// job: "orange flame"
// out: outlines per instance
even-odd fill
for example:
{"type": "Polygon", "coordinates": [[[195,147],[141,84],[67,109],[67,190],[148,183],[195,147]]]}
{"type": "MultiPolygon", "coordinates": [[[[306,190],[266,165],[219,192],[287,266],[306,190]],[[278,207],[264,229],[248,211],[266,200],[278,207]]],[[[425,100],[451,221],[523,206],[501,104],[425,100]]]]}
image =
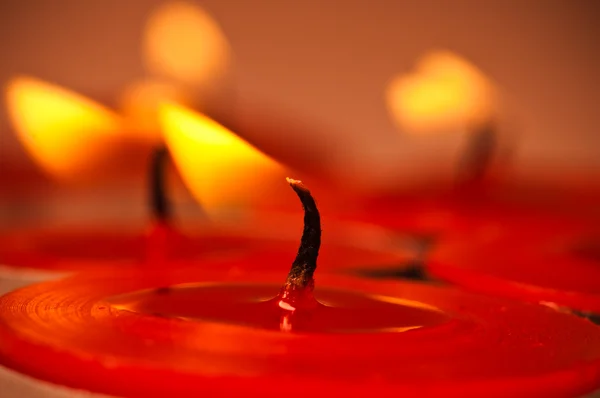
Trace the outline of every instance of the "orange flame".
{"type": "Polygon", "coordinates": [[[203,108],[208,105],[215,106],[214,102],[221,100],[223,89],[220,79],[227,76],[230,54],[228,42],[215,20],[199,6],[189,3],[174,1],[161,4],[148,18],[143,35],[143,57],[150,76],[131,83],[126,88],[120,98],[121,109],[131,132],[135,133],[137,137],[155,144],[162,140],[158,118],[158,108],[160,103],[167,101],[188,105],[194,104],[203,108]]]}
{"type": "Polygon", "coordinates": [[[271,191],[271,181],[280,185],[285,171],[281,165],[224,127],[208,117],[173,103],[166,103],[161,106],[159,116],[167,144],[176,165],[184,181],[197,200],[209,211],[225,206],[245,204],[271,191]]]}
{"type": "Polygon", "coordinates": [[[120,108],[129,132],[138,139],[149,143],[155,145],[163,141],[163,137],[161,132],[157,112],[160,104],[165,101],[173,101],[186,104],[190,102],[189,96],[182,88],[168,82],[149,79],[144,79],[132,83],[126,87],[120,99],[121,104],[120,108]]]}
{"type": "Polygon", "coordinates": [[[91,100],[62,88],[30,77],[17,77],[10,82],[6,92],[9,117],[21,142],[36,162],[46,171],[59,179],[73,179],[88,172],[102,159],[106,158],[113,149],[114,140],[122,139],[122,121],[119,116],[91,100]]]}
{"type": "Polygon", "coordinates": [[[120,115],[80,95],[57,86],[29,77],[17,77],[10,82],[6,92],[9,115],[20,140],[33,159],[47,172],[57,178],[65,180],[90,179],[91,175],[98,175],[102,166],[116,167],[115,159],[123,160],[123,154],[143,155],[150,145],[155,146],[163,141],[158,115],[159,104],[167,100],[179,103],[211,103],[214,99],[210,95],[218,95],[220,87],[216,82],[226,73],[229,65],[229,46],[217,23],[202,9],[194,5],[181,2],[165,2],[149,17],[144,36],[144,57],[152,76],[128,85],[120,98],[121,106],[120,115]],[[190,96],[191,87],[198,95],[190,96]]]}
{"type": "Polygon", "coordinates": [[[396,76],[389,84],[386,94],[386,100],[388,108],[395,121],[404,130],[411,132],[427,132],[454,129],[462,129],[472,124],[482,123],[489,120],[494,110],[494,94],[492,84],[481,71],[464,59],[450,52],[430,52],[418,62],[415,72],[396,76]]]}
{"type": "Polygon", "coordinates": [[[210,15],[197,6],[188,3],[175,1],[165,3],[160,7],[149,17],[144,38],[144,53],[148,70],[157,75],[173,79],[179,82],[196,85],[205,85],[213,81],[226,71],[229,61],[229,48],[228,43],[219,26],[210,15]]]}

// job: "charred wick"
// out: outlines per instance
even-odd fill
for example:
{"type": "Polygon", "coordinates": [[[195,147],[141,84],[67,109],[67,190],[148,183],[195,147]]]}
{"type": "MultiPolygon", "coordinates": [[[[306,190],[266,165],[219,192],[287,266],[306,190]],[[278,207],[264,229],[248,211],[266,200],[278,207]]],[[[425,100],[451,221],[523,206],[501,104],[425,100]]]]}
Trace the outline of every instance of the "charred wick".
{"type": "Polygon", "coordinates": [[[460,175],[459,179],[462,184],[477,184],[483,180],[488,172],[497,149],[497,130],[494,122],[490,121],[479,126],[472,134],[460,166],[460,175]]]}
{"type": "Polygon", "coordinates": [[[304,211],[304,227],[299,249],[290,271],[288,275],[284,289],[289,290],[312,288],[314,284],[313,276],[317,266],[317,259],[321,243],[321,230],[320,215],[316,205],[315,201],[310,192],[300,181],[287,178],[287,181],[298,196],[302,204],[304,211]]]}
{"type": "Polygon", "coordinates": [[[150,197],[149,197],[152,214],[156,220],[163,221],[168,221],[171,217],[171,206],[168,200],[166,192],[166,169],[169,158],[169,153],[166,147],[160,146],[154,150],[151,156],[149,175],[150,179],[149,183],[150,187],[150,197]]]}

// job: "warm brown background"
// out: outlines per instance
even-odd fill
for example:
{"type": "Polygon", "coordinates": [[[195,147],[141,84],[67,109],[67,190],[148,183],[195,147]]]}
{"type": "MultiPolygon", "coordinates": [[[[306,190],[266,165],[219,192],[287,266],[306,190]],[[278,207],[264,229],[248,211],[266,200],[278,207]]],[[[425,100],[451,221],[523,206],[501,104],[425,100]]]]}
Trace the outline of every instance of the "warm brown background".
{"type": "MultiPolygon", "coordinates": [[[[351,174],[361,169],[367,179],[417,179],[433,170],[442,174],[462,143],[460,136],[406,137],[397,132],[384,107],[383,88],[394,73],[410,68],[416,57],[433,48],[452,49],[473,62],[496,81],[507,99],[506,107],[512,133],[520,135],[514,168],[515,178],[558,179],[565,175],[588,179],[600,170],[600,111],[600,76],[598,10],[597,1],[531,0],[427,0],[423,1],[383,0],[208,0],[196,1],[214,16],[229,38],[236,58],[235,84],[240,98],[234,102],[238,113],[245,103],[268,103],[285,110],[323,129],[337,145],[327,149],[332,168],[351,174]],[[397,164],[406,164],[399,173],[397,164]]],[[[0,82],[5,83],[13,74],[28,73],[111,103],[123,85],[144,74],[139,45],[145,17],[161,0],[1,0],[0,5],[0,82]]],[[[0,156],[5,164],[26,163],[3,114],[0,118],[0,156]]],[[[303,133],[318,145],[322,136],[303,133]]],[[[286,131],[268,139],[284,142],[286,131]]]]}

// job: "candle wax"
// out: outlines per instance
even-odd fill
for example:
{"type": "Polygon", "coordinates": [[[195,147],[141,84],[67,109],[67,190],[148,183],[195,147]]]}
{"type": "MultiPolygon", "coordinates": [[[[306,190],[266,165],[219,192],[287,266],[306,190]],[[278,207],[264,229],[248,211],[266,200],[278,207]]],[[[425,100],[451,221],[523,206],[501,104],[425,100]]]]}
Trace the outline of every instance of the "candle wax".
{"type": "Polygon", "coordinates": [[[395,281],[374,281],[319,274],[314,292],[318,305],[291,311],[281,306],[276,299],[282,277],[259,273],[209,272],[195,268],[165,270],[110,270],[27,287],[0,298],[0,362],[17,370],[52,382],[112,395],[153,397],[184,396],[304,397],[308,394],[347,397],[443,396],[448,397],[574,397],[600,387],[600,329],[579,318],[540,306],[476,295],[452,289],[395,281]]]}
{"type": "Polygon", "coordinates": [[[248,242],[234,236],[215,236],[191,237],[162,225],[156,225],[147,232],[114,228],[59,227],[53,228],[39,228],[6,232],[0,240],[0,263],[28,268],[63,271],[74,271],[109,263],[121,263],[125,264],[146,262],[164,258],[175,260],[194,259],[210,251],[217,252],[234,248],[242,248],[248,242]]]}
{"type": "Polygon", "coordinates": [[[406,300],[400,305],[396,302],[389,302],[377,297],[332,289],[319,289],[315,307],[308,311],[295,310],[293,314],[278,305],[277,293],[282,286],[275,284],[231,284],[191,284],[143,291],[108,299],[113,309],[165,317],[173,317],[185,319],[205,320],[256,327],[267,330],[296,331],[315,333],[373,333],[391,331],[402,331],[441,324],[449,321],[448,317],[434,307],[429,307],[406,300]]]}
{"type": "MultiPolygon", "coordinates": [[[[530,256],[544,257],[544,245],[568,235],[573,239],[581,239],[589,234],[590,222],[580,218],[565,216],[523,205],[507,203],[460,200],[460,198],[437,199],[417,198],[409,198],[382,202],[356,218],[360,220],[370,219],[370,221],[399,232],[404,232],[420,243],[420,256],[426,263],[431,257],[432,253],[439,252],[438,246],[444,246],[443,251],[452,251],[454,246],[466,253],[475,249],[481,255],[478,260],[484,260],[485,256],[497,258],[501,257],[506,263],[514,262],[510,255],[518,262],[524,251],[530,256]],[[501,240],[501,245],[478,250],[489,242],[501,240]]],[[[404,276],[404,270],[389,269],[385,268],[365,270],[364,275],[391,277],[397,274],[404,276]]],[[[524,267],[514,267],[515,272],[519,272],[524,267]]],[[[421,273],[428,274],[429,266],[421,273]]],[[[441,266],[437,261],[436,266],[441,266]]]]}
{"type": "MultiPolygon", "coordinates": [[[[564,214],[546,206],[541,206],[528,202],[513,202],[475,196],[471,197],[457,193],[456,195],[444,196],[403,197],[374,200],[363,205],[364,210],[348,215],[356,220],[367,221],[390,228],[409,232],[419,236],[434,238],[472,228],[480,228],[490,223],[522,228],[526,231],[541,231],[548,228],[585,220],[585,216],[580,217],[564,214]]],[[[512,231],[518,233],[522,231],[512,231]]]]}
{"type": "Polygon", "coordinates": [[[539,221],[525,231],[515,229],[513,234],[509,228],[487,228],[456,234],[441,242],[431,255],[428,271],[434,276],[476,291],[535,302],[544,302],[579,310],[600,313],[600,230],[584,223],[571,222],[553,223],[539,221]]]}

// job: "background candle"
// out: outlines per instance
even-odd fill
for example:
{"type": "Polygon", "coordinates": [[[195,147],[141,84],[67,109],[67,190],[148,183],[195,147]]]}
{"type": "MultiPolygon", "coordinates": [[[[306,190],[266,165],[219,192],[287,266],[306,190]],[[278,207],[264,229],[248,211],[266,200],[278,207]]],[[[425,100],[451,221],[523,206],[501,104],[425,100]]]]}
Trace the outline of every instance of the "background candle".
{"type": "MultiPolygon", "coordinates": [[[[435,193],[416,193],[410,196],[375,198],[362,202],[362,208],[345,214],[346,218],[367,220],[411,237],[420,245],[421,267],[438,245],[444,245],[444,252],[456,249],[468,257],[470,251],[479,253],[482,257],[487,255],[499,257],[513,255],[516,259],[522,251],[534,255],[544,256],[544,245],[551,246],[554,239],[584,239],[593,232],[598,218],[593,205],[576,197],[566,199],[562,198],[550,197],[546,201],[542,196],[520,191],[503,191],[481,192],[456,190],[445,194],[435,193]],[[495,248],[487,244],[495,240],[501,240],[495,248]],[[495,251],[501,252],[496,256],[495,251]]],[[[393,270],[365,270],[367,274],[392,277],[401,275],[393,270]]]]}
{"type": "MultiPolygon", "coordinates": [[[[259,270],[268,270],[278,266],[278,262],[288,263],[297,249],[297,237],[302,228],[302,218],[299,214],[267,213],[229,223],[213,224],[182,222],[177,223],[175,228],[158,224],[144,232],[143,229],[119,224],[108,226],[47,225],[47,227],[11,229],[0,234],[0,263],[3,267],[0,281],[3,292],[37,281],[51,279],[76,271],[88,271],[118,264],[124,267],[165,267],[171,264],[193,264],[199,267],[208,267],[214,257],[264,259],[253,264],[259,270]]],[[[333,221],[326,224],[325,247],[322,252],[321,265],[324,270],[343,272],[348,267],[393,265],[399,267],[410,262],[415,254],[411,240],[376,226],[362,223],[339,222],[333,221]]]]}
{"type": "Polygon", "coordinates": [[[534,302],[543,302],[593,313],[600,313],[600,260],[598,248],[599,229],[594,222],[556,216],[524,215],[517,213],[511,218],[507,217],[469,228],[446,237],[433,251],[427,268],[433,276],[476,291],[534,302]]]}

